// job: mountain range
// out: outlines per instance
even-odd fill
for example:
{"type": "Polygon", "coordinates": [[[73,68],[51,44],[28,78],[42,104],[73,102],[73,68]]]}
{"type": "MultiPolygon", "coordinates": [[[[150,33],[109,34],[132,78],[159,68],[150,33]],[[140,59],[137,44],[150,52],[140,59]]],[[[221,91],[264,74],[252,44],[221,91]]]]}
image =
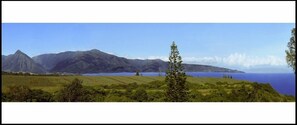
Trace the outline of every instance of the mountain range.
{"type": "MultiPolygon", "coordinates": [[[[36,56],[31,58],[27,55],[19,50],[13,54],[6,56],[2,54],[2,71],[17,72],[47,73],[76,73],[80,74],[87,73],[99,73],[106,72],[104,73],[123,72],[137,72],[135,71],[144,72],[163,72],[167,70],[168,62],[163,61],[159,59],[148,60],[133,59],[129,59],[109,54],[96,49],[93,49],[88,51],[68,51],[59,53],[51,54],[44,54],[36,56]]],[[[206,65],[190,64],[183,64],[186,72],[233,72],[244,73],[240,71],[219,67],[206,65]]]]}

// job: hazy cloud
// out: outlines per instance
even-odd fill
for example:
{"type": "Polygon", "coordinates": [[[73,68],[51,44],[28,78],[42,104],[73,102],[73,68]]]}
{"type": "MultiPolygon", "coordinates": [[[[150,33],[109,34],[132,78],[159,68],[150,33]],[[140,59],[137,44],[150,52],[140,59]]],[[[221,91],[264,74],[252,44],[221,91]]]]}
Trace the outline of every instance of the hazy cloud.
{"type": "MultiPolygon", "coordinates": [[[[249,56],[245,54],[235,53],[233,53],[226,57],[220,57],[216,56],[210,57],[183,57],[182,59],[185,63],[196,64],[212,65],[221,66],[237,66],[247,68],[264,65],[271,66],[285,66],[286,64],[285,59],[283,58],[278,57],[274,56],[266,56],[262,57],[256,56],[249,56]]],[[[164,61],[168,61],[168,57],[166,56],[150,56],[146,58],[142,58],[138,57],[133,59],[160,59],[164,61]]]]}
{"type": "Polygon", "coordinates": [[[248,68],[250,67],[262,65],[277,66],[281,66],[286,65],[285,59],[283,58],[278,57],[274,56],[267,56],[263,57],[253,56],[248,56],[245,54],[235,53],[230,55],[226,57],[216,57],[218,56],[212,57],[185,57],[184,60],[186,62],[201,64],[218,64],[232,66],[240,66],[248,68]]]}

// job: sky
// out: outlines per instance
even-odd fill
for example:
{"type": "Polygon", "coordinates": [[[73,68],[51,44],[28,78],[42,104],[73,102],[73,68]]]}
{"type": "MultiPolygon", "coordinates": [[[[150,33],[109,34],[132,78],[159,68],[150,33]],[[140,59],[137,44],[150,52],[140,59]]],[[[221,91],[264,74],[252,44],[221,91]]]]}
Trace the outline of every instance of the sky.
{"type": "Polygon", "coordinates": [[[2,55],[7,55],[15,53],[15,51],[20,50],[31,57],[47,53],[57,53],[67,51],[81,51],[97,49],[107,53],[122,57],[133,59],[161,59],[167,62],[170,51],[170,46],[174,40],[185,63],[210,65],[239,70],[252,73],[289,73],[293,72],[291,68],[287,66],[285,58],[285,51],[291,35],[291,29],[296,25],[293,23],[2,23],[2,55]]]}

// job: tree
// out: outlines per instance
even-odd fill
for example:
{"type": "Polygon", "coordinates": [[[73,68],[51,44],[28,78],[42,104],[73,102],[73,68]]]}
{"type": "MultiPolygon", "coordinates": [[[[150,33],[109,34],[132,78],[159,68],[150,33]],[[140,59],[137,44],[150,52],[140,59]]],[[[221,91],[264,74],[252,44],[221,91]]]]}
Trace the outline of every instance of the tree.
{"type": "Polygon", "coordinates": [[[52,94],[51,94],[40,89],[31,89],[27,86],[21,85],[15,85],[13,86],[9,86],[8,91],[7,93],[3,93],[2,96],[2,101],[13,102],[48,102],[52,101],[52,94]]]}
{"type": "Polygon", "coordinates": [[[295,59],[296,61],[295,54],[296,54],[295,51],[296,44],[295,37],[295,28],[293,28],[291,32],[291,36],[292,35],[290,39],[290,42],[288,42],[288,45],[287,45],[289,49],[285,51],[286,53],[286,60],[289,66],[293,68],[294,72],[296,73],[295,67],[296,65],[295,59]]]}
{"type": "Polygon", "coordinates": [[[144,102],[148,101],[148,95],[146,91],[145,92],[144,88],[141,88],[141,87],[137,89],[134,94],[133,97],[134,100],[140,102],[144,102]]]}
{"type": "Polygon", "coordinates": [[[16,102],[23,102],[30,101],[30,93],[31,89],[30,91],[29,87],[22,85],[16,85],[12,86],[9,86],[7,96],[6,94],[7,100],[7,101],[16,102]]]}
{"type": "Polygon", "coordinates": [[[166,76],[165,80],[167,84],[166,98],[167,100],[165,101],[176,102],[181,102],[188,101],[188,91],[185,84],[186,84],[186,75],[184,71],[184,67],[182,65],[182,59],[177,48],[177,46],[174,41],[171,46],[171,52],[169,57],[168,68],[167,73],[166,71],[166,76]]]}
{"type": "Polygon", "coordinates": [[[65,86],[60,92],[58,96],[58,101],[67,102],[71,102],[84,101],[88,101],[86,100],[85,100],[83,96],[84,96],[85,92],[83,88],[82,83],[83,81],[76,78],[72,81],[72,83],[65,86]]]}
{"type": "Polygon", "coordinates": [[[30,100],[28,101],[35,102],[49,102],[53,101],[53,98],[51,93],[44,91],[40,89],[32,89],[30,92],[30,100]]]}

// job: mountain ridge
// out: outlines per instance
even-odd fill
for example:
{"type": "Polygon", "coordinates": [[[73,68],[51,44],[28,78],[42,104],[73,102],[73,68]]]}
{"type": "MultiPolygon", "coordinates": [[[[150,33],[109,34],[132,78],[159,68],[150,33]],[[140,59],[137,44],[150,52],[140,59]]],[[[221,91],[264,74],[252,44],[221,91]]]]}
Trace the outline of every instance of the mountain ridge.
{"type": "MultiPolygon", "coordinates": [[[[51,73],[76,73],[80,74],[87,73],[101,73],[106,72],[110,73],[117,72],[137,72],[135,71],[144,72],[164,72],[167,70],[168,62],[164,61],[160,59],[147,59],[143,60],[139,59],[128,59],[124,57],[120,57],[110,54],[101,51],[97,49],[92,49],[85,51],[68,51],[56,53],[51,53],[38,55],[31,58],[19,50],[16,51],[14,55],[25,55],[27,60],[33,60],[32,64],[35,63],[42,67],[46,72],[51,73]]],[[[242,71],[207,65],[191,64],[183,64],[186,72],[230,72],[243,73],[242,71]]],[[[3,62],[7,62],[8,56],[2,55],[2,69],[3,71],[3,62]]]]}
{"type": "Polygon", "coordinates": [[[21,51],[19,50],[18,50],[13,54],[11,54],[7,56],[2,56],[3,61],[2,62],[2,71],[17,72],[24,72],[41,73],[46,73],[46,71],[41,65],[37,63],[31,58],[27,55],[21,51]]]}

